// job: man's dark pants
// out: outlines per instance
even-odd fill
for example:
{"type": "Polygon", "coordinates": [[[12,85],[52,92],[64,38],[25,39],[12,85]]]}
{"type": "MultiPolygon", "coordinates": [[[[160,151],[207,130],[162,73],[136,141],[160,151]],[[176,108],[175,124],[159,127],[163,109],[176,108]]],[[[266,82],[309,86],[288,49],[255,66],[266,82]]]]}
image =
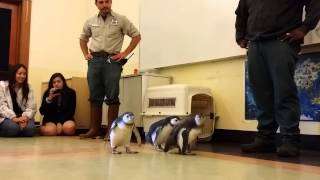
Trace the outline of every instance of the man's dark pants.
{"type": "Polygon", "coordinates": [[[299,46],[293,46],[285,42],[278,40],[271,40],[267,41],[262,41],[250,42],[248,52],[248,70],[250,83],[258,111],[257,115],[258,125],[258,138],[262,140],[274,140],[277,129],[280,127],[280,131],[283,143],[298,143],[299,139],[300,129],[299,131],[300,111],[299,100],[297,94],[297,88],[294,79],[295,65],[297,61],[298,57],[299,46]]]}

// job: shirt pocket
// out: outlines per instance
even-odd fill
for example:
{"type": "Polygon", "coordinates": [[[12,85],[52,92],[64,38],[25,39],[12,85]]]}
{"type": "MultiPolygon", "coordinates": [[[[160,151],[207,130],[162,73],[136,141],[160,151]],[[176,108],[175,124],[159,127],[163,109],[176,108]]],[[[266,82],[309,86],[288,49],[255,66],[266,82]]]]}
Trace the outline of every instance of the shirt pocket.
{"type": "Polygon", "coordinates": [[[91,25],[92,37],[97,37],[101,35],[102,33],[102,26],[101,26],[97,24],[93,24],[91,25]]]}
{"type": "Polygon", "coordinates": [[[109,28],[108,34],[109,38],[115,38],[123,36],[123,34],[120,26],[118,25],[110,25],[109,28]]]}

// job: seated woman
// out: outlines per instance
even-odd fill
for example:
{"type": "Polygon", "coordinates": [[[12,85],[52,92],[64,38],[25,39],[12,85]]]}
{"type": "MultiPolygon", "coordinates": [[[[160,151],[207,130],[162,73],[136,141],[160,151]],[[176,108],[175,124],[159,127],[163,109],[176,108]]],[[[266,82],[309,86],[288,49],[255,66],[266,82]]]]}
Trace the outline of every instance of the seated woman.
{"type": "Polygon", "coordinates": [[[42,126],[40,127],[40,131],[41,135],[47,136],[64,135],[74,135],[76,127],[74,120],[74,116],[76,104],[76,95],[75,91],[67,86],[66,81],[64,77],[61,73],[54,73],[51,77],[49,81],[47,90],[45,91],[42,99],[42,103],[40,108],[40,112],[43,116],[42,126]]]}
{"type": "Polygon", "coordinates": [[[27,81],[27,67],[21,64],[17,64],[11,67],[9,75],[9,81],[0,81],[0,137],[15,137],[19,136],[30,137],[36,135],[36,128],[34,122],[34,116],[36,112],[36,105],[33,93],[27,81]]]}

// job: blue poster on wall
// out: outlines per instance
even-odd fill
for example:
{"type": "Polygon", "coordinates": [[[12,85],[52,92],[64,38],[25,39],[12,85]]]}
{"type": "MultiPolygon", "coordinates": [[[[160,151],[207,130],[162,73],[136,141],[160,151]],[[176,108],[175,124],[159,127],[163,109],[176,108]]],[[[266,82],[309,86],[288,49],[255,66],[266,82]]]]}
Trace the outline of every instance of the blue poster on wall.
{"type": "MultiPolygon", "coordinates": [[[[301,108],[301,120],[310,121],[320,121],[320,53],[311,53],[309,54],[304,54],[299,56],[299,60],[296,66],[295,75],[295,80],[297,85],[301,108]]],[[[247,62],[245,65],[245,119],[250,120],[255,119],[257,110],[248,81],[247,62]]]]}

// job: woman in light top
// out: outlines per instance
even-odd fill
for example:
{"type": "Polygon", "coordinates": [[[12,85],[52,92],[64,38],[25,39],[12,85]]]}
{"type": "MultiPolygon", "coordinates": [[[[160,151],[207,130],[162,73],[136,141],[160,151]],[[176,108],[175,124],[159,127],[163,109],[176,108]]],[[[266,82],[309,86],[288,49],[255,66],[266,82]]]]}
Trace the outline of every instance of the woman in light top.
{"type": "Polygon", "coordinates": [[[54,73],[51,77],[49,81],[47,90],[44,92],[40,109],[40,112],[43,116],[42,127],[41,125],[40,131],[41,135],[47,136],[66,135],[74,135],[76,127],[74,119],[74,116],[76,104],[76,94],[73,89],[69,88],[64,77],[61,73],[54,73]]]}
{"type": "Polygon", "coordinates": [[[27,67],[22,64],[17,64],[11,67],[8,81],[0,81],[0,137],[16,137],[20,136],[29,137],[36,135],[36,128],[34,122],[34,116],[36,112],[36,105],[34,97],[33,92],[28,83],[27,67]]]}

